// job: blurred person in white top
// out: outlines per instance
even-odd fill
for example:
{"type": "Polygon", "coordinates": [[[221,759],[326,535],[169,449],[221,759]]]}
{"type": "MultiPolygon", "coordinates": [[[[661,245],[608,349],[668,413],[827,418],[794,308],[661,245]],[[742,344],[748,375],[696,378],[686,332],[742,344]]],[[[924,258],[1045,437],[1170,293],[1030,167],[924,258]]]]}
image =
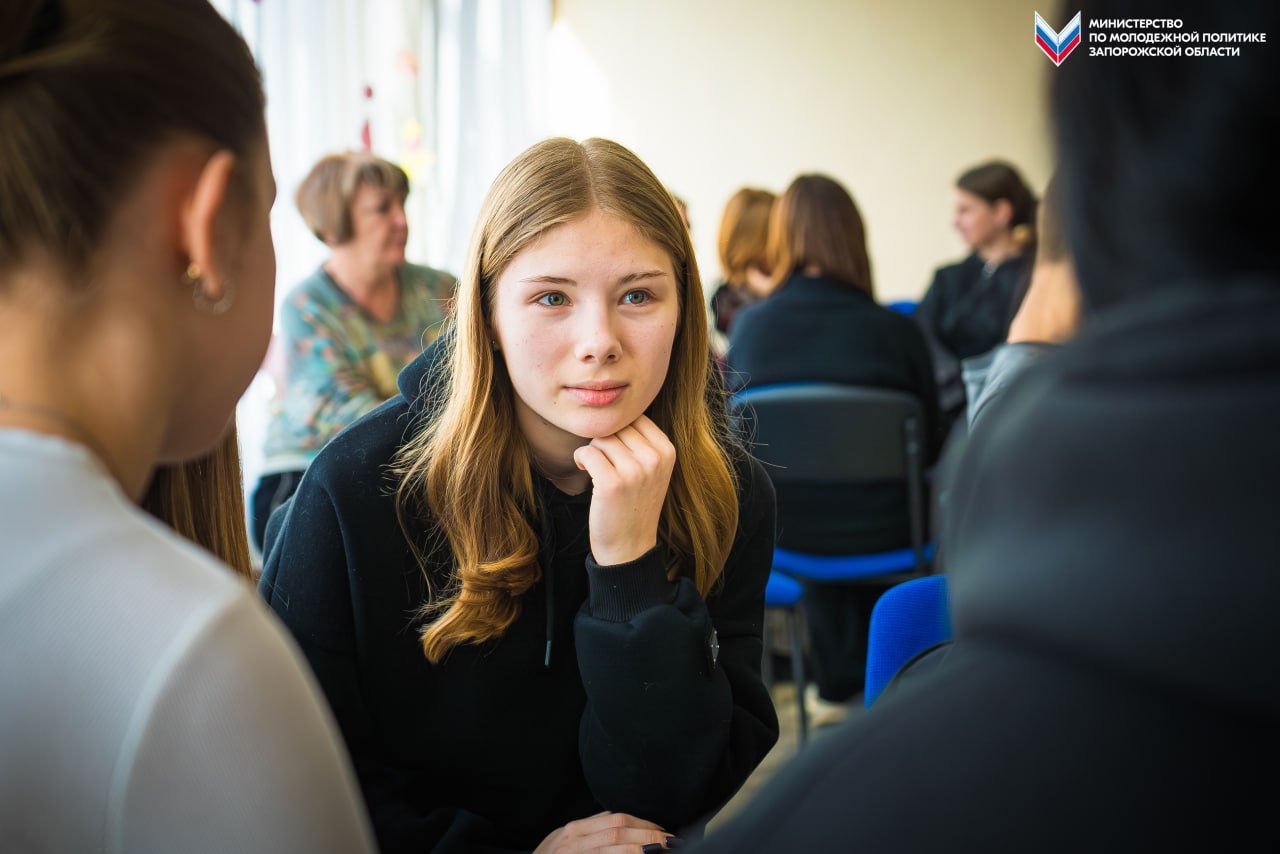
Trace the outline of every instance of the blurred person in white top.
{"type": "Polygon", "coordinates": [[[205,0],[10,0],[0,7],[0,381],[0,837],[8,849],[46,851],[372,851],[367,819],[329,713],[296,650],[241,578],[138,508],[158,464],[175,464],[210,452],[227,432],[237,400],[261,362],[271,327],[275,262],[268,215],[276,192],[266,143],[261,82],[245,44],[205,0]]]}

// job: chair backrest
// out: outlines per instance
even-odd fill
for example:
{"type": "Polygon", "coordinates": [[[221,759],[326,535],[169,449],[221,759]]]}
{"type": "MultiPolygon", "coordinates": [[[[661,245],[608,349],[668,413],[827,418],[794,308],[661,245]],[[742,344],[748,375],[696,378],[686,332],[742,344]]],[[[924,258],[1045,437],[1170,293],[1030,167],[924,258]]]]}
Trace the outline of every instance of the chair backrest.
{"type": "Polygon", "coordinates": [[[735,414],[745,415],[746,439],[775,482],[833,483],[910,478],[913,458],[920,462],[922,419],[920,402],[912,395],[900,391],[822,383],[793,383],[749,388],[734,395],[731,402],[735,414]]]}
{"type": "Polygon", "coordinates": [[[887,590],[875,604],[870,621],[864,695],[865,706],[871,706],[897,672],[914,656],[952,636],[946,575],[934,575],[903,582],[887,590]]]}
{"type": "Polygon", "coordinates": [[[761,460],[774,483],[837,484],[903,479],[907,485],[912,544],[918,552],[924,545],[924,456],[922,407],[917,397],[902,391],[826,383],[810,382],[761,386],[738,391],[731,399],[731,410],[752,453],[761,460]]]}

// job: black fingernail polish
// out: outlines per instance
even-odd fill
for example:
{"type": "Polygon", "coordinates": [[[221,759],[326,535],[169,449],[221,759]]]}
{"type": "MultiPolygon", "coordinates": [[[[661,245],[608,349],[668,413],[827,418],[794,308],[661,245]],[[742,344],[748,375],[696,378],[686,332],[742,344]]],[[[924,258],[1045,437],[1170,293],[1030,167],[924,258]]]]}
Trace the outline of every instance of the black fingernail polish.
{"type": "Polygon", "coordinates": [[[643,854],[655,854],[664,850],[662,843],[650,843],[642,846],[641,850],[643,854]]]}
{"type": "Polygon", "coordinates": [[[665,840],[667,848],[672,849],[683,847],[685,844],[685,840],[676,836],[668,836],[665,840]]]}

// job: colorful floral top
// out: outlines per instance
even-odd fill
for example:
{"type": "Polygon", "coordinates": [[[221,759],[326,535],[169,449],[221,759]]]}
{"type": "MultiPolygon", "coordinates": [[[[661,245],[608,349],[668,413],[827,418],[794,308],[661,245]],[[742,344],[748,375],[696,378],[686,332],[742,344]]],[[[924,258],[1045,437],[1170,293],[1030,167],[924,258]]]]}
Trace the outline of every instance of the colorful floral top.
{"type": "Polygon", "coordinates": [[[281,331],[285,365],[284,383],[272,404],[272,416],[265,447],[264,473],[305,469],[324,445],[346,426],[397,393],[396,375],[440,333],[456,283],[450,274],[423,266],[405,263],[399,270],[401,297],[398,313],[386,324],[372,317],[343,291],[322,267],[294,288],[281,308],[281,331]]]}

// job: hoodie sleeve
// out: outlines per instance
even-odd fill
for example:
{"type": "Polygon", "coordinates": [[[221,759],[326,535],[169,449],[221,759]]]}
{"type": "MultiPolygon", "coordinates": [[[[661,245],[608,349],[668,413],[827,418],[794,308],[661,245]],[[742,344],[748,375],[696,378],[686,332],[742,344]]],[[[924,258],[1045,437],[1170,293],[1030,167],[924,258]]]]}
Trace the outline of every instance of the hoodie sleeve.
{"type": "Polygon", "coordinates": [[[689,579],[668,580],[657,548],[629,564],[602,567],[587,559],[590,593],[574,624],[577,654],[587,698],[580,729],[580,751],[585,777],[598,802],[608,809],[640,816],[673,831],[712,812],[732,796],[777,740],[779,722],[760,673],[764,595],[774,547],[775,504],[773,488],[758,462],[740,466],[741,496],[737,533],[720,587],[705,601],[689,579]]]}

